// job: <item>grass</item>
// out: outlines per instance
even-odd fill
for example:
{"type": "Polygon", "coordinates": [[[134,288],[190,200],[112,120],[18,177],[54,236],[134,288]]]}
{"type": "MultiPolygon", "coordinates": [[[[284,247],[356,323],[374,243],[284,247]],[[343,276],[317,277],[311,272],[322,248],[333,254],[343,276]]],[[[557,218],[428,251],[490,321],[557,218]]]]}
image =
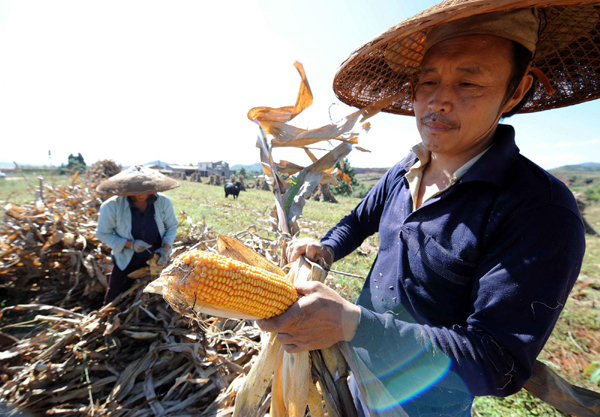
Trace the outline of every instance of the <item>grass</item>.
{"type": "Polygon", "coordinates": [[[11,173],[4,178],[0,179],[0,201],[20,204],[33,201],[35,199],[36,191],[39,189],[40,177],[43,178],[43,184],[52,186],[65,185],[71,183],[71,177],[66,175],[58,175],[56,171],[48,172],[26,172],[24,178],[20,173],[16,172],[11,173]]]}
{"type": "Polygon", "coordinates": [[[356,179],[359,183],[364,184],[368,187],[369,187],[376,184],[381,178],[383,174],[375,173],[363,173],[355,175],[356,179]]]}

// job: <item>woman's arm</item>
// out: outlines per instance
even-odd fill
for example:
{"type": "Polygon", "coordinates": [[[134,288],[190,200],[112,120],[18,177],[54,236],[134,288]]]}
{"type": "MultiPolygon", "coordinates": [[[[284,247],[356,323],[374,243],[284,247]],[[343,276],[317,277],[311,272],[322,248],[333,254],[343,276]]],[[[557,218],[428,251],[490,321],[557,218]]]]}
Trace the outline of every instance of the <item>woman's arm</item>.
{"type": "Polygon", "coordinates": [[[110,199],[103,203],[100,209],[97,228],[95,234],[98,239],[109,246],[114,252],[123,252],[125,248],[130,248],[131,244],[130,240],[117,234],[116,231],[117,225],[116,204],[117,206],[116,200],[110,199]]]}
{"type": "Polygon", "coordinates": [[[162,237],[162,241],[163,247],[168,250],[172,247],[174,241],[176,236],[178,223],[172,202],[168,197],[163,195],[158,195],[161,200],[160,215],[163,222],[165,228],[165,232],[162,237]]]}

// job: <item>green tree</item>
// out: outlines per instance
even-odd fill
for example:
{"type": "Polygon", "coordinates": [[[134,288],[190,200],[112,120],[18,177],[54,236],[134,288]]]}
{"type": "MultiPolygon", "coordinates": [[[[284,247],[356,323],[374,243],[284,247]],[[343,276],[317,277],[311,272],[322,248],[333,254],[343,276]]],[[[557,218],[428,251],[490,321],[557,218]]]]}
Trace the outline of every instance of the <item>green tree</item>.
{"type": "MultiPolygon", "coordinates": [[[[344,173],[350,178],[350,184],[353,189],[359,186],[359,184],[355,177],[354,170],[351,165],[347,157],[342,161],[338,161],[334,166],[339,169],[344,173]]],[[[349,196],[352,195],[352,192],[345,181],[340,181],[338,185],[331,187],[332,191],[335,195],[349,196]]]]}
{"type": "Polygon", "coordinates": [[[244,179],[253,180],[254,178],[254,176],[243,167],[242,166],[239,170],[235,171],[236,176],[242,175],[244,179]]]}
{"type": "Polygon", "coordinates": [[[59,168],[59,174],[62,175],[67,174],[71,174],[75,172],[83,172],[88,168],[81,153],[78,153],[77,157],[72,154],[69,155],[67,165],[62,164],[59,168]]]}

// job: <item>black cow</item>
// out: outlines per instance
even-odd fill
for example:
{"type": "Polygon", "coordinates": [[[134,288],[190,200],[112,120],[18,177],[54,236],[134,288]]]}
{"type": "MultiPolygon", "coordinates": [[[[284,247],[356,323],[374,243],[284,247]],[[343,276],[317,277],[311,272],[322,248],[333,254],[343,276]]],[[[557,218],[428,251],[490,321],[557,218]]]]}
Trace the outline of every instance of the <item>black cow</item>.
{"type": "Polygon", "coordinates": [[[225,193],[225,198],[226,198],[231,194],[235,200],[238,197],[240,190],[241,183],[239,182],[234,183],[226,183],[224,187],[225,193]]]}

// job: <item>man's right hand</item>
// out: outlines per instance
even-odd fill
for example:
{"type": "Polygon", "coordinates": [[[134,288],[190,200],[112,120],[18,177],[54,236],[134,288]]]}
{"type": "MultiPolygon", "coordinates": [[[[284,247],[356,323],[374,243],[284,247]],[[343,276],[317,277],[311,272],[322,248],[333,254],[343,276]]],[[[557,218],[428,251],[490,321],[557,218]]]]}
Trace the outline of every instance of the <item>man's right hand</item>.
{"type": "Polygon", "coordinates": [[[139,253],[143,252],[151,247],[152,247],[152,245],[140,239],[132,240],[131,247],[135,252],[139,253]]]}
{"type": "Polygon", "coordinates": [[[329,268],[335,260],[333,249],[322,244],[317,240],[309,238],[303,238],[297,240],[289,241],[286,252],[288,263],[294,262],[299,256],[304,254],[311,261],[315,262],[319,259],[323,259],[329,268]]]}

